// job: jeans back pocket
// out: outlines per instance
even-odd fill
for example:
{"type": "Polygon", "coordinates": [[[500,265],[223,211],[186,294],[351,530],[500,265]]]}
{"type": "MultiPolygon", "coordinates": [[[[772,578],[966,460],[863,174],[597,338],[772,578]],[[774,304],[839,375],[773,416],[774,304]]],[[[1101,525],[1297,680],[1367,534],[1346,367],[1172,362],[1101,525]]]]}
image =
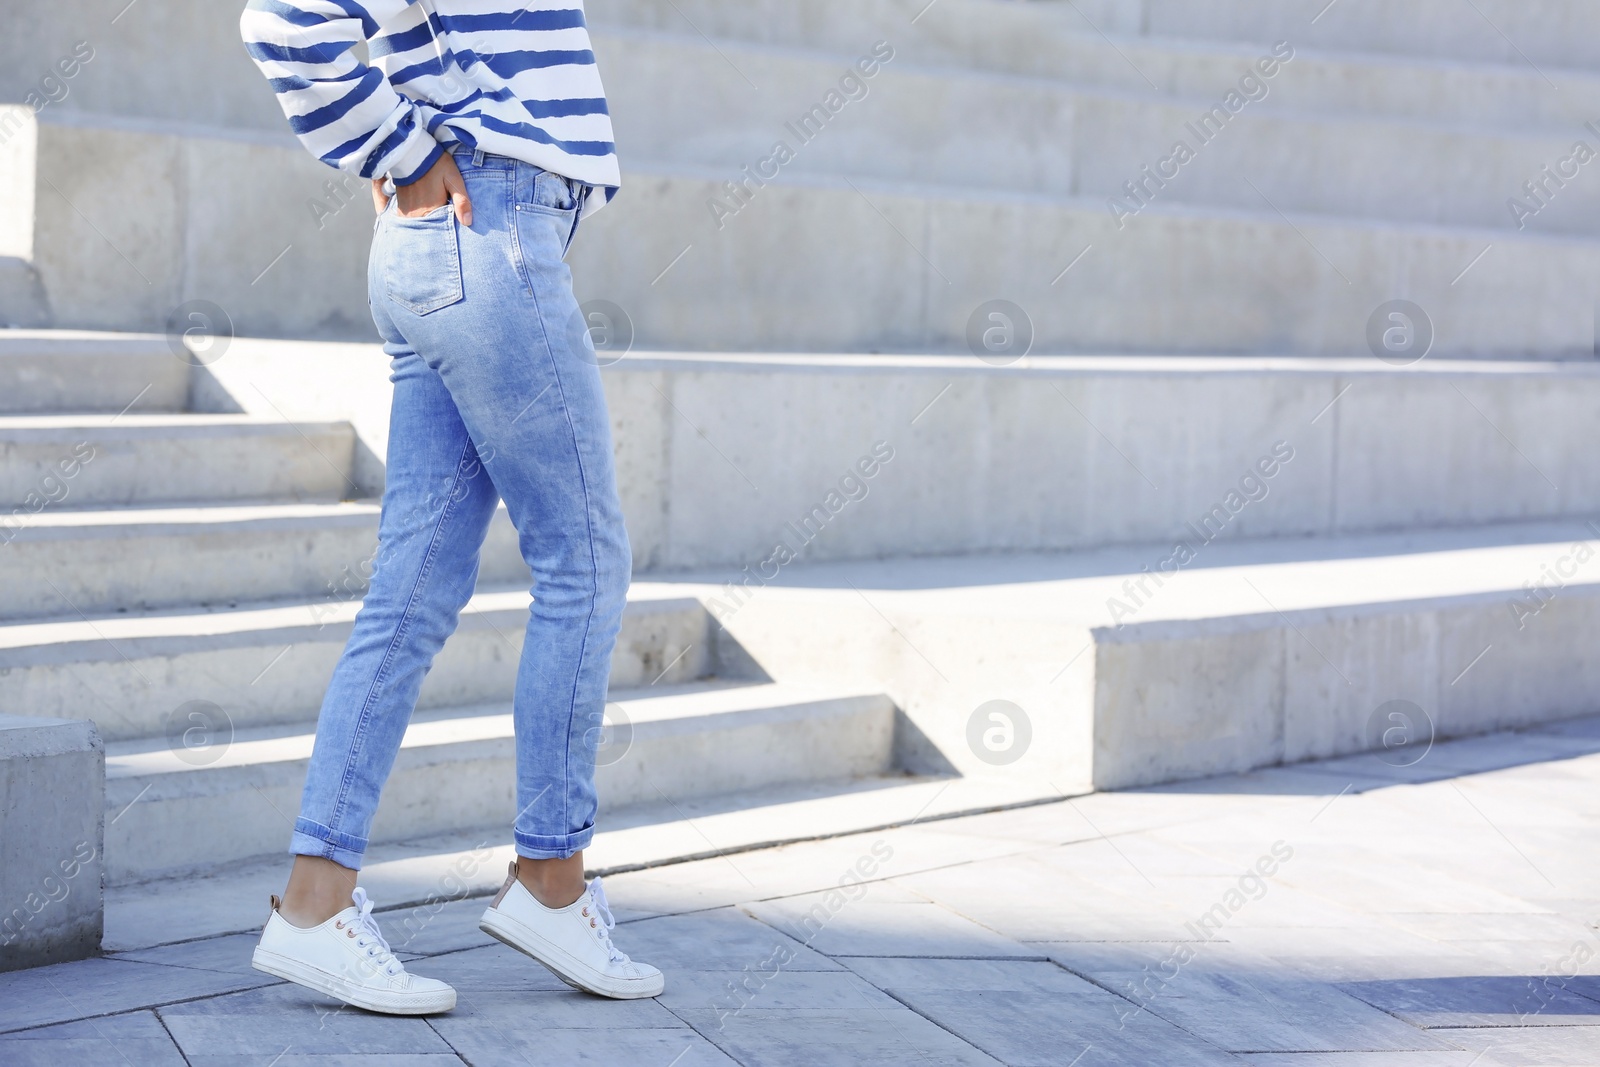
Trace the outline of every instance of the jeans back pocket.
{"type": "Polygon", "coordinates": [[[462,300],[464,295],[455,215],[452,205],[448,204],[424,216],[408,218],[391,209],[388,220],[384,271],[385,287],[390,298],[417,315],[424,315],[462,300]]]}

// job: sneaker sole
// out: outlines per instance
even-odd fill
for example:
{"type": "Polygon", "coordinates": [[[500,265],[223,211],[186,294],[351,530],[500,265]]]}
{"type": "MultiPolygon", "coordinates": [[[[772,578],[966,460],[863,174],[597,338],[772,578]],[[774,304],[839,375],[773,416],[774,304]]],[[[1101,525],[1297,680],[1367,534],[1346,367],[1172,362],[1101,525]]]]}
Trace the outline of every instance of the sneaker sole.
{"type": "Polygon", "coordinates": [[[523,924],[501,915],[491,907],[483,914],[479,926],[483,932],[541,964],[564,983],[578,990],[613,999],[646,999],[658,996],[664,991],[664,977],[659,975],[653,980],[612,979],[594,970],[539,936],[523,924]]]}
{"type": "Polygon", "coordinates": [[[362,989],[332,974],[258,947],[252,956],[252,968],[327,995],[355,1007],[379,1013],[401,1015],[422,1015],[443,1013],[452,1010],[456,1003],[456,991],[422,994],[383,994],[362,989]]]}

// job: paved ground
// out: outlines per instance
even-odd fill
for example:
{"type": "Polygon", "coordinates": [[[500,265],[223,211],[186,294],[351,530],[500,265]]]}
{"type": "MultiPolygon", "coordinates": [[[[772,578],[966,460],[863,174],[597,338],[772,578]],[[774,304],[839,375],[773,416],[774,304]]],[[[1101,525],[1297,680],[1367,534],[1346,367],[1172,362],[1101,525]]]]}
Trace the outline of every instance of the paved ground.
{"type": "Polygon", "coordinates": [[[0,1064],[336,1064],[376,1055],[396,1063],[699,1065],[955,1064],[1318,1067],[1600,1065],[1600,718],[1553,728],[1438,745],[1406,769],[1367,756],[949,820],[648,870],[608,878],[623,948],[666,969],[668,990],[660,1000],[614,1004],[575,993],[475,929],[481,899],[386,913],[385,925],[419,972],[454,982],[459,1008],[444,1018],[395,1020],[339,1007],[248,969],[251,934],[226,935],[0,977],[0,1064]]]}

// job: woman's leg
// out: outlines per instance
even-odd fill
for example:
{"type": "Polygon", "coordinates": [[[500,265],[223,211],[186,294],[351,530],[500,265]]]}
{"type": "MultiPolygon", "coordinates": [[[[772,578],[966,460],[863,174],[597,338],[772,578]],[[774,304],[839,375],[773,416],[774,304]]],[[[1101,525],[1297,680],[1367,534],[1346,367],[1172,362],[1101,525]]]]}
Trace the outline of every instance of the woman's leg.
{"type": "Polygon", "coordinates": [[[525,164],[478,155],[458,157],[472,205],[471,224],[463,224],[447,210],[412,219],[386,214],[374,249],[386,279],[383,294],[374,293],[374,318],[388,318],[442,380],[518,532],[520,548],[534,575],[533,598],[514,696],[517,750],[516,866],[479,927],[544,964],[570,984],[607,997],[656,997],[665,986],[659,969],[633,961],[609,940],[615,922],[599,880],[583,885],[582,851],[595,831],[594,759],[604,710],[611,658],[630,581],[631,560],[615,482],[610,428],[600,376],[563,259],[580,208],[570,183],[525,164]]]}
{"type": "Polygon", "coordinates": [[[291,846],[298,858],[280,911],[294,926],[315,926],[348,906],[380,792],[391,769],[416,702],[421,682],[474,590],[481,546],[499,498],[441,378],[397,335],[385,329],[394,385],[385,490],[372,583],[323,702],[312,759],[291,846]]]}
{"type": "Polygon", "coordinates": [[[631,574],[631,559],[615,483],[610,426],[601,381],[562,257],[574,230],[577,206],[568,182],[522,163],[458,156],[473,205],[472,226],[461,225],[446,212],[418,220],[386,215],[379,239],[388,278],[384,294],[375,294],[375,318],[387,315],[441,377],[518,531],[520,547],[536,583],[514,698],[518,760],[515,844],[526,885],[554,903],[570,903],[582,890],[580,853],[592,837],[595,811],[594,756],[602,721],[611,658],[631,574]]]}

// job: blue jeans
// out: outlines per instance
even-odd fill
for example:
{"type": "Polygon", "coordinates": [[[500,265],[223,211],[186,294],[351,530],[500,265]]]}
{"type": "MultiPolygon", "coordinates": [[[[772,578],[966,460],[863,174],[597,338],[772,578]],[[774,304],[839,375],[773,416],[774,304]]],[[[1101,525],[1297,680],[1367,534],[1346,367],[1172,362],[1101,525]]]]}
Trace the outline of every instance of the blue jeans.
{"type": "Polygon", "coordinates": [[[421,218],[400,217],[392,201],[377,221],[369,264],[369,296],[373,317],[392,363],[393,400],[378,552],[370,588],[324,699],[291,852],[327,858],[359,870],[379,795],[401,745],[423,679],[474,590],[482,544],[499,499],[504,499],[535,584],[514,693],[517,774],[516,852],[530,858],[565,858],[590,843],[596,808],[594,761],[613,651],[630,578],[631,557],[616,489],[609,421],[598,369],[563,260],[588,188],[520,161],[457,150],[472,206],[473,224],[461,226],[448,206],[421,218]]]}

